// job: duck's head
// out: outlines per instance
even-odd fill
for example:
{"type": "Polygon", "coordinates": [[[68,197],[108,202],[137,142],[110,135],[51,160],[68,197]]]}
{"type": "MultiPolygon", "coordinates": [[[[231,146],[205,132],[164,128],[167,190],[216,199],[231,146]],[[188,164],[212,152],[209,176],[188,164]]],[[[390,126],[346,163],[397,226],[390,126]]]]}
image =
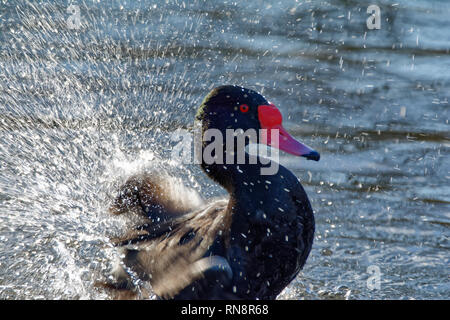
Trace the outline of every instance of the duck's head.
{"type": "Polygon", "coordinates": [[[215,88],[206,96],[199,109],[196,118],[202,122],[202,128],[203,132],[208,129],[218,129],[225,134],[226,129],[231,129],[236,130],[241,129],[245,131],[249,129],[255,129],[258,133],[260,129],[267,129],[267,135],[261,142],[278,148],[293,155],[305,157],[310,160],[318,161],[320,157],[319,153],[306,145],[293,138],[282,126],[282,117],[281,113],[277,107],[269,102],[260,94],[252,90],[237,86],[226,85],[215,88]],[[271,129],[279,129],[279,142],[275,144],[272,138],[271,129]]]}

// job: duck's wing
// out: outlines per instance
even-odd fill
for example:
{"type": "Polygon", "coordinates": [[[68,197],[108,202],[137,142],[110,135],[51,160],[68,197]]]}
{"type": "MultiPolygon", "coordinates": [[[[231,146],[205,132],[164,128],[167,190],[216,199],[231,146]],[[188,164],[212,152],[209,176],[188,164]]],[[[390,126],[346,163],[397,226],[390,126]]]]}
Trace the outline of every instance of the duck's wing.
{"type": "Polygon", "coordinates": [[[109,209],[110,212],[117,215],[130,212],[138,214],[147,218],[153,223],[158,223],[174,219],[185,214],[193,211],[203,204],[203,201],[196,191],[183,185],[182,181],[177,178],[162,174],[153,172],[154,173],[144,173],[132,176],[120,187],[118,193],[109,209]]]}
{"type": "Polygon", "coordinates": [[[194,270],[194,280],[186,287],[177,293],[173,298],[180,300],[197,300],[201,299],[216,300],[224,300],[239,299],[230,289],[233,276],[233,272],[228,262],[223,256],[213,255],[201,259],[195,262],[192,266],[194,270]]]}
{"type": "Polygon", "coordinates": [[[159,223],[155,223],[149,220],[147,222],[136,227],[129,231],[124,235],[110,239],[115,246],[124,246],[137,244],[159,238],[159,237],[170,234],[175,228],[179,224],[179,220],[172,220],[159,223]]]}
{"type": "Polygon", "coordinates": [[[140,234],[135,239],[126,239],[126,248],[124,264],[142,280],[148,280],[151,284],[153,290],[159,297],[167,299],[193,297],[192,292],[197,290],[200,296],[208,292],[220,298],[219,294],[232,278],[231,268],[224,257],[227,233],[231,223],[231,217],[226,209],[227,201],[218,201],[203,209],[162,224],[158,226],[150,225],[139,230],[140,234]],[[192,290],[188,294],[187,290],[192,290]]]}

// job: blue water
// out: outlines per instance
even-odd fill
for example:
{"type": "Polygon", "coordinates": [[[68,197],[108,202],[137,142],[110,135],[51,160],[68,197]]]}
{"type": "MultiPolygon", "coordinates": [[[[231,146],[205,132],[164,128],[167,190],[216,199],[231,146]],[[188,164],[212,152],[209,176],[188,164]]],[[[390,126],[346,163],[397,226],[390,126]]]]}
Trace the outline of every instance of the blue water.
{"type": "Polygon", "coordinates": [[[181,165],[170,160],[170,134],[177,128],[192,128],[196,108],[210,89],[221,84],[236,84],[258,90],[281,109],[289,132],[321,152],[321,162],[313,163],[284,155],[280,161],[297,175],[307,191],[315,211],[317,227],[314,246],[304,270],[281,295],[281,299],[449,299],[450,153],[449,106],[450,84],[450,1],[278,1],[226,2],[214,1],[73,1],[79,8],[80,24],[71,25],[70,1],[18,1],[0,1],[0,299],[107,299],[109,294],[94,289],[93,284],[107,274],[118,255],[108,240],[133,223],[127,218],[109,216],[107,209],[118,186],[133,173],[157,169],[176,175],[206,198],[222,196],[226,193],[207,179],[196,165],[181,165]],[[368,5],[377,4],[381,11],[381,30],[369,30],[366,25],[368,5]],[[379,278],[379,288],[372,283],[379,278]]]}

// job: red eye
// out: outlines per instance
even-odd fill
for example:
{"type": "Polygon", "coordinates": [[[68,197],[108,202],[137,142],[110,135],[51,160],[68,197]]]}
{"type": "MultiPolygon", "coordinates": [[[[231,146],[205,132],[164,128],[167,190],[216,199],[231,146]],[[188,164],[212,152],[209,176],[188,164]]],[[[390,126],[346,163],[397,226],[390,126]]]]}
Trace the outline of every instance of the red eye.
{"type": "Polygon", "coordinates": [[[245,104],[244,104],[240,106],[240,111],[243,113],[245,113],[249,111],[249,106],[245,104]]]}

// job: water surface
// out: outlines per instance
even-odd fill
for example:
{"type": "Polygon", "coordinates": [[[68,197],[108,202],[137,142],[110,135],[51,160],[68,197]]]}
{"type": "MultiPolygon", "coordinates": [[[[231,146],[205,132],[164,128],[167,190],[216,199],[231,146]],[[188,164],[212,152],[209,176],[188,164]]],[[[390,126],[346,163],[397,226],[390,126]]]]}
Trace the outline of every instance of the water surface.
{"type": "Polygon", "coordinates": [[[68,23],[70,1],[37,1],[3,0],[0,4],[0,299],[103,299],[109,296],[93,288],[93,283],[107,273],[117,256],[108,239],[131,223],[125,218],[112,218],[106,211],[117,187],[133,173],[157,169],[175,175],[208,199],[226,194],[194,165],[181,165],[169,160],[171,144],[168,137],[177,128],[191,128],[198,105],[209,90],[220,84],[236,84],[258,90],[282,110],[288,131],[322,153],[319,164],[284,155],[280,161],[299,177],[309,196],[316,214],[316,234],[314,246],[304,270],[278,298],[282,299],[449,299],[450,168],[449,164],[450,8],[449,1],[275,1],[270,4],[266,1],[77,1],[81,19],[78,27],[68,23]],[[366,8],[373,3],[381,8],[381,30],[368,30],[366,8]],[[380,288],[372,286],[370,270],[379,271],[380,288]]]}

